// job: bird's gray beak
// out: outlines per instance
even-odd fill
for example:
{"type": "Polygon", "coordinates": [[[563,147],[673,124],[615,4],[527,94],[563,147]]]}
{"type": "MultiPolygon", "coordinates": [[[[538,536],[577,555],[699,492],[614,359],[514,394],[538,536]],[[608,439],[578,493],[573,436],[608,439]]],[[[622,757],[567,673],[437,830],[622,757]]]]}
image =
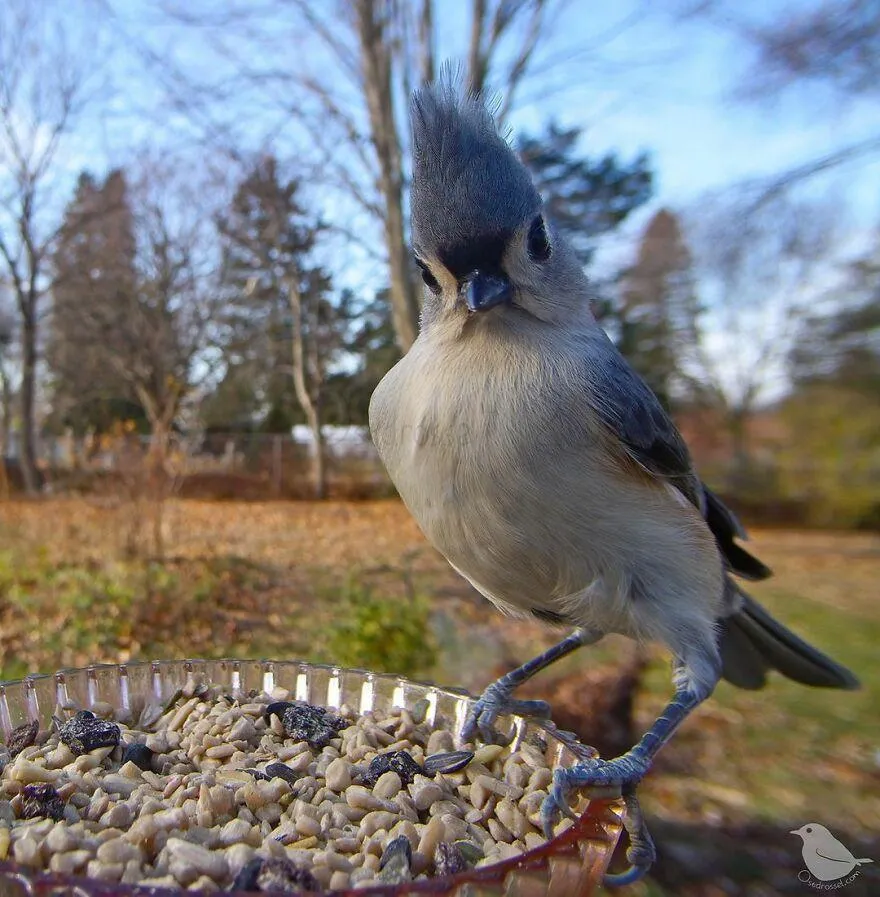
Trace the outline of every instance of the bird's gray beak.
{"type": "Polygon", "coordinates": [[[463,294],[469,310],[473,312],[483,311],[511,300],[514,288],[507,277],[485,274],[477,271],[464,283],[463,294]]]}

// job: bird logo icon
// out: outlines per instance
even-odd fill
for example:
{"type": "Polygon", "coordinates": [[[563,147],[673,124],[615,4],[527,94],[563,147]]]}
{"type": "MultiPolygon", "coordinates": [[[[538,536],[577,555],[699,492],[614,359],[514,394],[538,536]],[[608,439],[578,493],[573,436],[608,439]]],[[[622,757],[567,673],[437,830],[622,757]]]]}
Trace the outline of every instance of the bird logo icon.
{"type": "Polygon", "coordinates": [[[833,881],[847,876],[857,867],[874,861],[869,858],[856,858],[848,848],[833,836],[825,826],[817,823],[809,823],[789,833],[801,836],[803,843],[802,855],[805,865],[814,878],[823,882],[833,881]]]}

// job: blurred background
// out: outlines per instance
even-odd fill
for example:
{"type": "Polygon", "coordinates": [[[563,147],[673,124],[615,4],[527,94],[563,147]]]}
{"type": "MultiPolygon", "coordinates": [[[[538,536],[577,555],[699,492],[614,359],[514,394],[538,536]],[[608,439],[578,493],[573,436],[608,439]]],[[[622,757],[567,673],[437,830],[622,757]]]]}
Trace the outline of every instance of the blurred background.
{"type": "MultiPolygon", "coordinates": [[[[654,874],[635,894],[804,894],[800,840],[788,832],[812,820],[826,825],[858,855],[880,859],[880,613],[876,601],[880,579],[880,9],[874,0],[629,0],[607,5],[574,0],[43,0],[4,0],[0,19],[0,679],[95,661],[188,656],[292,656],[395,671],[475,690],[559,637],[541,625],[502,619],[428,547],[388,483],[365,428],[370,392],[416,337],[422,286],[408,247],[408,94],[452,61],[467,85],[495,96],[498,116],[539,186],[555,224],[572,240],[595,287],[595,315],[678,421],[703,476],[750,524],[755,550],[777,573],[754,593],[791,625],[857,671],[866,686],[860,694],[827,694],[778,681],[758,695],[722,686],[665,752],[641,791],[662,855],[654,874]]],[[[612,639],[546,672],[530,693],[552,697],[558,722],[609,754],[626,749],[663,704],[669,691],[668,658],[612,639]]],[[[866,870],[845,893],[879,893],[880,880],[866,870]]]]}

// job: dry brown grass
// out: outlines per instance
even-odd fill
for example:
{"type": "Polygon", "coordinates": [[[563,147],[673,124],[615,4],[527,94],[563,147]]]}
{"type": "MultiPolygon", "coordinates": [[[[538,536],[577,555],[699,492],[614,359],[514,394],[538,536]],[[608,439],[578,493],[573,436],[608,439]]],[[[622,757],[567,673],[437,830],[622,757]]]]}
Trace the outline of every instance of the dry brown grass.
{"type": "MultiPolygon", "coordinates": [[[[348,502],[214,502],[185,500],[168,502],[167,535],[174,555],[186,557],[233,554],[255,561],[310,567],[349,567],[399,562],[416,554],[418,568],[442,576],[449,569],[441,557],[429,546],[403,504],[395,500],[348,502]]],[[[774,569],[776,580],[789,589],[809,592],[811,599],[839,607],[864,608],[880,583],[880,535],[752,528],[751,548],[774,569]]],[[[131,506],[109,499],[55,498],[46,500],[0,502],[0,546],[25,550],[39,548],[58,560],[107,560],[123,553],[125,532],[134,524],[131,506]]]]}

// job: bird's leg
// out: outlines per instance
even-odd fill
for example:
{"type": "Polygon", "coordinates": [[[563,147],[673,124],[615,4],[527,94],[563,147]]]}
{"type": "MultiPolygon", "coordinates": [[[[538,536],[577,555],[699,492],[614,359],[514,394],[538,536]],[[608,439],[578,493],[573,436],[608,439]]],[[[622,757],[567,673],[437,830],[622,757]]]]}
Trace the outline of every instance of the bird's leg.
{"type": "MultiPolygon", "coordinates": [[[[544,832],[550,838],[558,813],[574,817],[567,798],[572,790],[581,789],[620,787],[623,795],[634,794],[636,787],[647,771],[660,748],[668,741],[691,712],[711,694],[720,677],[720,662],[716,655],[700,655],[695,666],[678,661],[675,670],[676,691],[673,698],[656,721],[635,746],[624,754],[611,760],[587,759],[568,768],[556,768],[553,784],[541,810],[544,832]],[[694,669],[699,669],[701,675],[695,676],[694,669]]],[[[639,868],[643,875],[649,866],[642,864],[639,868]]]]}
{"type": "Polygon", "coordinates": [[[546,702],[533,700],[517,700],[512,697],[513,691],[546,667],[577,649],[598,641],[602,634],[593,630],[577,629],[564,639],[541,654],[519,667],[509,672],[488,686],[469,713],[462,730],[462,740],[471,741],[477,734],[488,743],[496,739],[494,724],[499,715],[508,713],[543,718],[550,717],[550,707],[546,702]]]}

